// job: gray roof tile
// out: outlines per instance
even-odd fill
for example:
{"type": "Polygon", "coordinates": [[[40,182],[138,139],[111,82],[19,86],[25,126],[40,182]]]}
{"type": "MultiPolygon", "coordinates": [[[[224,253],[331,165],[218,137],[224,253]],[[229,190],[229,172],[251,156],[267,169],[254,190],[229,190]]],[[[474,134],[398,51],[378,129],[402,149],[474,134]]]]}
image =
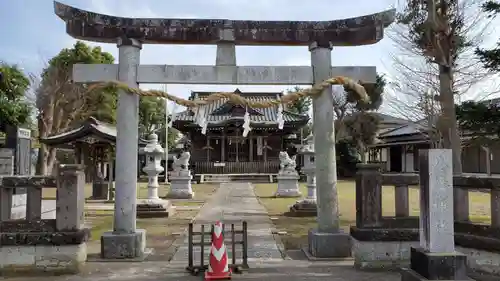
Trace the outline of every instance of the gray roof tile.
{"type": "MultiPolygon", "coordinates": [[[[224,100],[220,100],[210,104],[205,107],[205,115],[207,122],[212,124],[226,121],[231,119],[236,120],[244,119],[241,117],[236,117],[229,115],[217,115],[219,114],[212,115],[212,113],[228,102],[225,99],[224,100]]],[[[270,108],[259,108],[253,109],[261,114],[250,115],[251,123],[277,123],[278,107],[272,107],[270,108]]],[[[264,101],[277,98],[276,97],[282,93],[241,93],[247,99],[254,101],[264,101]]],[[[296,114],[284,110],[283,113],[284,122],[304,121],[308,119],[308,116],[296,114]]],[[[189,109],[185,111],[181,112],[175,116],[175,120],[186,121],[195,121],[196,117],[189,109]]],[[[193,93],[194,94],[198,94],[197,100],[204,100],[208,94],[203,92],[193,93]]]]}

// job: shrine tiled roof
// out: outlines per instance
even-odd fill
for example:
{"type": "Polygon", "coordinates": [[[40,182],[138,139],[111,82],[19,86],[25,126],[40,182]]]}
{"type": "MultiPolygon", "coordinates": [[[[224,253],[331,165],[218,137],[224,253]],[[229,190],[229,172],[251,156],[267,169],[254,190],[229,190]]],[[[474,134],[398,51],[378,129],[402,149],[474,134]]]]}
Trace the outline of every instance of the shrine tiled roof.
{"type": "MultiPolygon", "coordinates": [[[[242,106],[230,104],[227,100],[220,100],[205,107],[205,117],[209,124],[223,123],[229,120],[238,120],[243,119],[243,115],[239,116],[235,116],[231,113],[231,109],[242,106]]],[[[268,125],[277,124],[278,114],[278,107],[271,107],[269,108],[242,108],[242,111],[249,110],[251,123],[256,124],[266,124],[268,125]]],[[[242,93],[237,90],[235,92],[244,96],[247,100],[263,102],[264,101],[278,98],[282,94],[281,92],[267,93],[242,93]]],[[[302,122],[306,122],[310,119],[308,116],[297,114],[290,112],[285,109],[283,112],[283,118],[285,123],[302,122]]],[[[196,119],[196,113],[190,110],[187,110],[180,113],[175,116],[175,121],[190,121],[194,122],[196,119]]],[[[190,99],[203,100],[211,93],[201,92],[193,92],[193,93],[190,99]]]]}
{"type": "MultiPolygon", "coordinates": [[[[79,126],[64,132],[46,137],[40,139],[40,142],[48,145],[55,146],[66,145],[73,142],[100,143],[105,143],[114,144],[116,141],[116,134],[117,136],[116,128],[114,125],[100,121],[93,117],[91,117],[86,120],[79,126]]],[[[145,141],[140,139],[138,144],[142,145],[146,143],[145,141]]]]}

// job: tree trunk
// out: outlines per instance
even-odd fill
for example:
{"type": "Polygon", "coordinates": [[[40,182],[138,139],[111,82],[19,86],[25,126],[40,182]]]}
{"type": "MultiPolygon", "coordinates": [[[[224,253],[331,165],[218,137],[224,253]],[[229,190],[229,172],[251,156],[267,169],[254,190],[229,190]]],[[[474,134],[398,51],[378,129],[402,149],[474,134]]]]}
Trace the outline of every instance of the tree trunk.
{"type": "Polygon", "coordinates": [[[36,174],[39,175],[51,175],[54,165],[56,158],[56,149],[54,148],[48,148],[45,144],[41,144],[37,160],[36,170],[36,174]]]}
{"type": "Polygon", "coordinates": [[[42,144],[40,144],[40,146],[37,160],[36,171],[36,175],[47,175],[47,167],[45,159],[47,158],[48,154],[47,148],[46,145],[42,144]]]}
{"type": "MultiPolygon", "coordinates": [[[[47,168],[45,159],[46,159],[48,155],[47,146],[44,144],[40,142],[40,146],[37,160],[36,169],[36,174],[39,175],[47,175],[47,168]]],[[[38,135],[40,139],[46,137],[45,123],[43,121],[42,116],[41,114],[37,116],[37,121],[38,135]]]]}
{"type": "Polygon", "coordinates": [[[444,66],[440,66],[439,81],[440,79],[440,99],[442,111],[442,123],[440,127],[444,148],[451,149],[453,154],[453,172],[456,176],[462,174],[461,151],[461,141],[456,118],[453,85],[452,87],[453,79],[453,75],[450,68],[444,66]]]}
{"type": "MultiPolygon", "coordinates": [[[[53,167],[56,157],[56,149],[48,147],[44,144],[40,143],[40,146],[37,160],[36,171],[36,175],[51,175],[53,167]]],[[[40,138],[45,138],[48,134],[46,128],[41,116],[38,116],[38,134],[40,138]]]]}
{"type": "Polygon", "coordinates": [[[48,156],[46,160],[47,173],[48,175],[52,175],[53,168],[56,161],[56,148],[50,148],[48,151],[48,156]]]}
{"type": "MultiPolygon", "coordinates": [[[[453,158],[453,175],[462,175],[461,148],[461,140],[456,119],[456,116],[454,100],[454,93],[452,84],[453,78],[453,74],[450,68],[445,66],[440,66],[439,72],[440,88],[440,99],[442,111],[442,122],[439,127],[443,138],[443,144],[444,148],[451,149],[453,158]]],[[[469,206],[468,191],[466,190],[455,188],[454,191],[454,217],[455,221],[468,221],[469,206]]]]}

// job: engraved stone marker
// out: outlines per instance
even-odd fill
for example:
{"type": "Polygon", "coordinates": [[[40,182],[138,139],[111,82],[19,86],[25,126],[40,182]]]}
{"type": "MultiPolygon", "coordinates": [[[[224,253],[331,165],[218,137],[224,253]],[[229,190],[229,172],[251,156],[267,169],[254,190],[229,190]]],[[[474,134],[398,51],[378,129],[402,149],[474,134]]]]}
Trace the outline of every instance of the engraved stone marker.
{"type": "Polygon", "coordinates": [[[454,241],[453,208],[453,185],[452,162],[452,155],[451,150],[443,149],[433,149],[420,152],[420,188],[421,192],[420,197],[420,246],[431,253],[451,253],[455,252],[454,241]]]}
{"type": "Polygon", "coordinates": [[[411,267],[402,269],[402,281],[425,280],[468,280],[466,267],[467,259],[464,254],[455,252],[454,237],[453,192],[452,149],[432,149],[419,152],[420,188],[420,247],[411,249],[411,267]]]}

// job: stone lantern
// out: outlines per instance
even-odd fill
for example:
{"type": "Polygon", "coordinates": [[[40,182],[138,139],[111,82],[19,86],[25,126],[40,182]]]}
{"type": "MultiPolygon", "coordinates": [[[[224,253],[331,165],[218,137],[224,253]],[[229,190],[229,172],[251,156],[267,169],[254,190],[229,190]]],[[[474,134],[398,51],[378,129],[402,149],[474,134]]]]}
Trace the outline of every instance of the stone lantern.
{"type": "Polygon", "coordinates": [[[316,187],[315,164],[315,157],[314,140],[313,135],[309,135],[305,140],[306,144],[302,147],[299,153],[303,155],[304,161],[302,170],[307,176],[307,195],[306,199],[316,202],[316,187]]]}
{"type": "Polygon", "coordinates": [[[302,170],[307,176],[307,197],[301,200],[297,201],[294,205],[290,207],[290,212],[294,213],[298,216],[317,216],[316,187],[315,164],[314,135],[309,135],[305,140],[305,145],[300,149],[299,154],[303,155],[304,163],[302,170]]]}
{"type": "Polygon", "coordinates": [[[160,199],[158,195],[158,190],[159,186],[158,179],[158,175],[165,170],[161,165],[161,161],[164,156],[164,150],[158,142],[158,136],[154,133],[148,136],[148,144],[144,147],[140,149],[140,153],[146,156],[146,166],[142,169],[148,176],[148,195],[147,199],[139,199],[137,207],[137,213],[138,217],[157,217],[168,216],[171,208],[171,205],[169,201],[160,199]]]}

